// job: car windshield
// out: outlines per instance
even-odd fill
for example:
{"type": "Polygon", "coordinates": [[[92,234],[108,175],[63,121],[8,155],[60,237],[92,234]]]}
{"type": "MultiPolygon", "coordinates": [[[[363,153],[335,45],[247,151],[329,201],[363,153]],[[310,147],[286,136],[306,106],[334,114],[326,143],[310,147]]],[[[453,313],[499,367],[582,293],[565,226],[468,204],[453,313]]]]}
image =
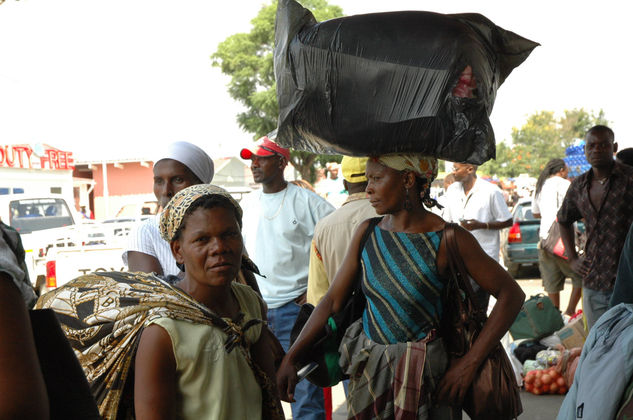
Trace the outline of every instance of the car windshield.
{"type": "Polygon", "coordinates": [[[524,203],[519,203],[514,213],[514,217],[515,221],[523,221],[536,220],[532,213],[531,206],[532,208],[531,202],[526,202],[524,203]]]}
{"type": "Polygon", "coordinates": [[[36,231],[67,226],[73,224],[73,220],[68,207],[63,199],[51,198],[42,198],[40,199],[23,199],[11,201],[9,205],[10,213],[10,225],[22,234],[30,233],[36,231]]]}

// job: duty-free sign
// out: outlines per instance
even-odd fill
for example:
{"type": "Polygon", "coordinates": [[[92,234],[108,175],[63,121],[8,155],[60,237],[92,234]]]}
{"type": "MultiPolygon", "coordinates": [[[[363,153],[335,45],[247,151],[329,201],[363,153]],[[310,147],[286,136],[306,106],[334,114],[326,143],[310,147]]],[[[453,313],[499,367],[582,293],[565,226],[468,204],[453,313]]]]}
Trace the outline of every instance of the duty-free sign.
{"type": "Polygon", "coordinates": [[[29,145],[0,145],[0,167],[18,168],[25,169],[40,169],[63,170],[70,170],[74,169],[72,153],[45,146],[41,146],[33,148],[29,145]]]}

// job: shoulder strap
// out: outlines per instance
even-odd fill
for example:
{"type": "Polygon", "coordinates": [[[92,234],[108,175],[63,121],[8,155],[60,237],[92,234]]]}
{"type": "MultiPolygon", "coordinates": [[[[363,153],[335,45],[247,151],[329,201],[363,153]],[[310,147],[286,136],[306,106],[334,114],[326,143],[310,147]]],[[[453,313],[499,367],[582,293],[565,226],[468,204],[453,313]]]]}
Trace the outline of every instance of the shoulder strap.
{"type": "Polygon", "coordinates": [[[374,229],[377,225],[382,219],[382,217],[375,217],[370,219],[369,218],[369,223],[366,230],[365,231],[362,236],[359,249],[361,253],[369,236],[374,229]]]}
{"type": "MultiPolygon", "coordinates": [[[[382,220],[382,217],[375,217],[370,219],[369,220],[369,224],[364,232],[359,245],[359,261],[364,247],[370,235],[379,222],[382,220]]],[[[360,268],[357,276],[353,290],[355,295],[364,296],[362,293],[362,271],[360,268]]]]}
{"type": "Polygon", "coordinates": [[[484,311],[479,306],[474,292],[470,283],[468,271],[460,254],[455,232],[456,224],[452,223],[446,223],[444,233],[446,244],[447,258],[450,274],[456,279],[458,287],[464,291],[474,307],[479,312],[484,311]]]}

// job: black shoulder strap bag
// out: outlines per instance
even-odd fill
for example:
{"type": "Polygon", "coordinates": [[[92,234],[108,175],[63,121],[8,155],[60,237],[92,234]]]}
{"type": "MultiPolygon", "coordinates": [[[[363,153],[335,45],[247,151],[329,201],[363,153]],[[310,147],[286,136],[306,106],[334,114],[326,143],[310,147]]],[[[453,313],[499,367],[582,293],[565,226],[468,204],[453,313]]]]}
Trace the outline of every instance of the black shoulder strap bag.
{"type": "Polygon", "coordinates": [[[92,420],[101,419],[97,406],[84,373],[69,343],[64,334],[53,310],[49,309],[31,310],[29,312],[34,339],[40,366],[48,394],[50,415],[50,419],[81,419],[92,420]]]}
{"type": "MultiPolygon", "coordinates": [[[[323,329],[321,335],[312,347],[310,352],[301,362],[307,366],[309,372],[306,377],[311,382],[320,387],[329,387],[335,385],[347,377],[342,371],[338,363],[340,356],[338,349],[342,339],[348,327],[362,316],[366,303],[366,298],[362,290],[362,270],[359,270],[351,296],[341,311],[332,315],[323,329]]],[[[292,346],[314,309],[313,304],[305,303],[301,308],[291,332],[290,341],[292,346]]],[[[382,218],[371,218],[368,226],[361,239],[360,247],[361,253],[370,234],[382,218]]]]}
{"type": "MultiPolygon", "coordinates": [[[[446,285],[447,303],[442,320],[441,331],[450,359],[460,358],[468,352],[482,329],[487,317],[484,308],[479,307],[469,279],[468,272],[461,257],[455,235],[455,224],[447,223],[444,231],[449,269],[449,278],[446,285]]],[[[493,349],[480,367],[463,401],[463,408],[472,420],[480,420],[487,419],[504,420],[517,418],[523,412],[518,386],[508,356],[499,342],[493,349]]]]}
{"type": "MultiPolygon", "coordinates": [[[[49,415],[51,420],[84,420],[93,420],[101,419],[97,406],[82,368],[64,334],[53,310],[49,309],[29,310],[29,314],[34,341],[42,375],[46,386],[49,403],[49,415]]],[[[2,235],[26,273],[24,262],[25,255],[20,241],[16,244],[10,240],[2,228],[2,235]]]]}

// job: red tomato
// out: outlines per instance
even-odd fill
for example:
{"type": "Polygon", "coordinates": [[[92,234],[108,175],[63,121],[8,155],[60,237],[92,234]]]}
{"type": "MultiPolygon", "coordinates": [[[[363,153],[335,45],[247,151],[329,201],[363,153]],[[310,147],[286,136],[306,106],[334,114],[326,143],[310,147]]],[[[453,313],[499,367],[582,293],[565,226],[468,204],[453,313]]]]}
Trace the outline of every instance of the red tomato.
{"type": "Polygon", "coordinates": [[[532,374],[528,373],[524,380],[526,384],[532,384],[534,381],[536,379],[534,374],[532,374]]]}
{"type": "Polygon", "coordinates": [[[540,395],[542,392],[543,391],[539,388],[535,387],[532,391],[532,393],[536,395],[540,395]]]}
{"type": "Polygon", "coordinates": [[[552,383],[552,378],[550,374],[548,373],[546,373],[542,375],[540,379],[541,381],[544,385],[548,385],[552,383]]]}
{"type": "Polygon", "coordinates": [[[543,393],[549,393],[550,391],[550,385],[543,385],[541,389],[543,393]]]}
{"type": "Polygon", "coordinates": [[[557,393],[559,389],[557,382],[552,382],[550,386],[550,393],[553,394],[557,393]]]}
{"type": "Polygon", "coordinates": [[[567,388],[564,386],[563,386],[559,388],[558,393],[562,395],[566,393],[567,392],[567,388]]]}
{"type": "Polygon", "coordinates": [[[533,383],[534,387],[536,388],[540,388],[543,384],[540,378],[538,377],[536,377],[533,383]]]}
{"type": "Polygon", "coordinates": [[[564,378],[562,377],[558,377],[556,381],[559,387],[566,387],[567,384],[566,383],[564,378]]]}

